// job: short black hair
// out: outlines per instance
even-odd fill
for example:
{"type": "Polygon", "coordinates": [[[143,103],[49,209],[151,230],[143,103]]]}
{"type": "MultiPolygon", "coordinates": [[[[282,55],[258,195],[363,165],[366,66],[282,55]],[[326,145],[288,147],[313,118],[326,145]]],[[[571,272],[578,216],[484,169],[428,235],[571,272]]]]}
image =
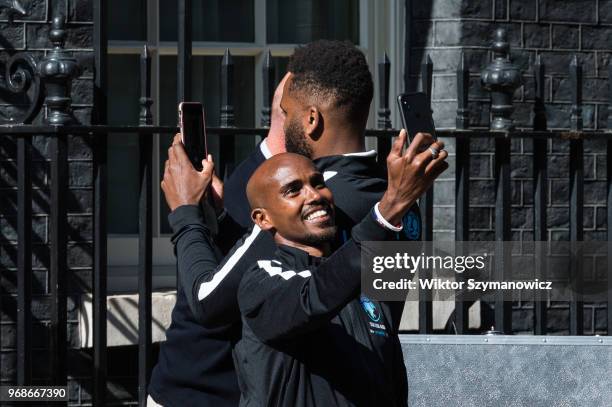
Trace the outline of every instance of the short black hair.
{"type": "Polygon", "coordinates": [[[310,96],[333,98],[337,107],[347,108],[349,116],[353,117],[357,115],[366,115],[373,97],[373,81],[364,54],[349,41],[319,40],[297,48],[289,61],[288,70],[293,74],[290,89],[310,96]]]}

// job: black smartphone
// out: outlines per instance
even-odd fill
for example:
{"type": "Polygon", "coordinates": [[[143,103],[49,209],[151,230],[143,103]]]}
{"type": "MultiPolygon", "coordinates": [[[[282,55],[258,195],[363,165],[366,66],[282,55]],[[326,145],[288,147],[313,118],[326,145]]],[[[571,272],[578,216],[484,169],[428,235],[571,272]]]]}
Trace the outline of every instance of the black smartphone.
{"type": "Polygon", "coordinates": [[[425,93],[419,92],[414,93],[407,93],[398,95],[398,103],[401,114],[402,123],[408,134],[408,143],[419,132],[431,134],[436,141],[437,139],[431,109],[425,93]]]}
{"type": "Polygon", "coordinates": [[[205,127],[204,114],[202,104],[198,102],[181,102],[178,107],[179,117],[179,124],[182,141],[188,156],[194,168],[201,172],[202,169],[202,160],[207,157],[207,148],[205,127]]]}
{"type": "MultiPolygon", "coordinates": [[[[181,102],[178,107],[179,117],[179,126],[183,144],[188,157],[194,168],[198,171],[203,170],[202,160],[208,156],[205,126],[205,121],[203,108],[201,103],[197,102],[181,102]]],[[[213,236],[217,235],[219,230],[212,192],[212,186],[208,185],[207,199],[200,203],[206,223],[210,230],[213,236]]]]}

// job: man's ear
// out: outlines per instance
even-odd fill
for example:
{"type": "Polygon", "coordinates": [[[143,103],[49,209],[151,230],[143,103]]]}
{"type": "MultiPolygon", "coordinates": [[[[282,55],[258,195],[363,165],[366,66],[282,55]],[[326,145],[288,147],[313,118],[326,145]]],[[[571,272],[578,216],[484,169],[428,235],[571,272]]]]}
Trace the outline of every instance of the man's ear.
{"type": "Polygon", "coordinates": [[[317,130],[322,123],[322,119],[321,114],[319,110],[316,106],[308,106],[308,114],[304,128],[307,135],[311,136],[317,133],[317,130]]]}
{"type": "Polygon", "coordinates": [[[251,213],[251,217],[254,223],[258,226],[263,230],[271,230],[274,226],[271,221],[265,208],[254,208],[251,213]]]}

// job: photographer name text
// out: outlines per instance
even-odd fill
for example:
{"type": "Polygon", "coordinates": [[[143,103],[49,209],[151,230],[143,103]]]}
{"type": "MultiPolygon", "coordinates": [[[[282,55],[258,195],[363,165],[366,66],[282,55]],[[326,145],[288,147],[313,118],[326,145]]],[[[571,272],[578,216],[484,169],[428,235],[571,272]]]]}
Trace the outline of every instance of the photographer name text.
{"type": "Polygon", "coordinates": [[[469,279],[465,281],[455,281],[436,278],[427,279],[421,278],[414,280],[405,278],[395,281],[386,281],[380,278],[373,279],[373,288],[376,290],[413,290],[417,289],[438,290],[455,290],[482,291],[482,292],[494,290],[552,290],[552,281],[542,281],[537,279],[526,281],[480,281],[473,279],[469,279]]]}

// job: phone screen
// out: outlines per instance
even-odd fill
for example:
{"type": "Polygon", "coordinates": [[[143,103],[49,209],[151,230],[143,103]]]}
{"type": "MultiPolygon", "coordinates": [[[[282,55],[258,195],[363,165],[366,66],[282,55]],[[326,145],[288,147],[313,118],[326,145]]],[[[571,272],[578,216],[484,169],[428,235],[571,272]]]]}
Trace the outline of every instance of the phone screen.
{"type": "Polygon", "coordinates": [[[184,102],[179,106],[182,139],[186,152],[193,166],[199,171],[202,169],[202,160],[206,157],[207,153],[203,110],[201,103],[184,102]]]}
{"type": "Polygon", "coordinates": [[[435,129],[432,116],[432,112],[426,95],[420,91],[416,93],[402,94],[398,96],[398,104],[400,109],[403,126],[408,133],[408,140],[410,140],[419,132],[431,134],[436,140],[435,129]]]}

